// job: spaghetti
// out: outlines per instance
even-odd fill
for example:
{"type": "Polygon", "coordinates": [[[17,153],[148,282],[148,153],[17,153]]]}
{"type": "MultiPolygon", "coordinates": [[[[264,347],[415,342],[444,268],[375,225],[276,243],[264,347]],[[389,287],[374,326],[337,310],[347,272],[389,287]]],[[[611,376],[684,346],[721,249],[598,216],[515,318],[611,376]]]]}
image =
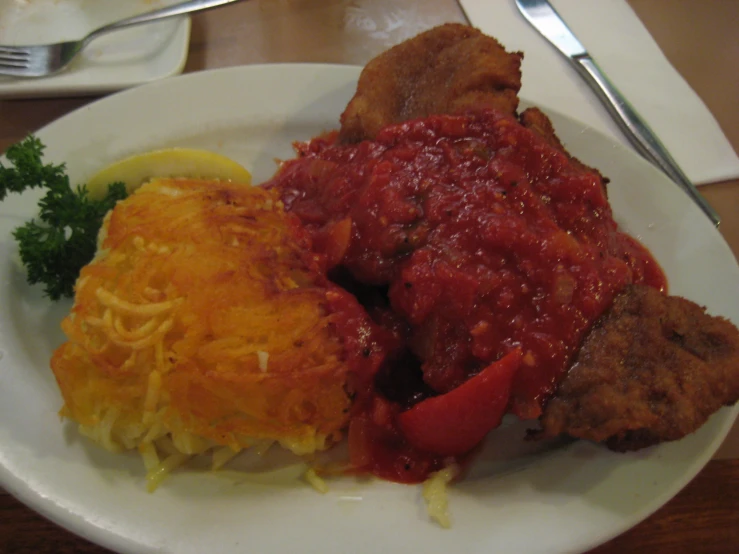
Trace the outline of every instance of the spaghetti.
{"type": "Polygon", "coordinates": [[[346,391],[348,369],[342,340],[335,331],[335,314],[326,299],[327,292],[338,293],[324,280],[304,234],[269,191],[226,183],[165,179],[151,182],[120,203],[106,218],[95,260],[83,269],[77,284],[74,308],[61,325],[69,340],[55,352],[51,364],[65,400],[62,414],[78,422],[82,433],[111,451],[138,450],[147,466],[149,489],[153,489],[168,473],[196,454],[211,453],[214,467],[221,467],[245,447],[263,451],[275,442],[301,456],[327,448],[339,439],[348,419],[350,401],[346,391]]]}

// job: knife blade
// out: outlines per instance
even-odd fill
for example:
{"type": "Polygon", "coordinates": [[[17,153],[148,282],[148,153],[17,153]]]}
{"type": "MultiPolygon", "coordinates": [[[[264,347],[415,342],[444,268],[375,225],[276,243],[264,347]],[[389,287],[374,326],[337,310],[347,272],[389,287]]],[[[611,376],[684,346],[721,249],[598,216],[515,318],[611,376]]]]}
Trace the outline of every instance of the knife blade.
{"type": "Polygon", "coordinates": [[[637,152],[660,169],[672,180],[678,184],[709,218],[717,228],[720,223],[720,217],[699,192],[645,121],[599,67],[556,11],[547,0],[516,0],[518,9],[529,23],[564,55],[594,92],[637,152]]]}

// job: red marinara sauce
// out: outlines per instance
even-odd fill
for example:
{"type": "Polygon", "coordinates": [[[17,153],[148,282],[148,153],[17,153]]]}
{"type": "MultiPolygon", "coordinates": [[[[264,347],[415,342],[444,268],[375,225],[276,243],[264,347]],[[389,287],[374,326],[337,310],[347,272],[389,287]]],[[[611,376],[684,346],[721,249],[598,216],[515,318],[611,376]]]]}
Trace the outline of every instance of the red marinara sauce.
{"type": "MultiPolygon", "coordinates": [[[[419,362],[425,386],[436,396],[452,391],[487,366],[518,348],[524,355],[513,381],[507,409],[522,418],[535,418],[567,368],[585,333],[627,283],[643,283],[665,290],[666,278],[648,250],[619,229],[612,215],[603,180],[598,173],[573,160],[509,116],[489,111],[460,115],[441,115],[390,126],[379,133],[375,140],[352,145],[337,144],[333,134],[297,145],[298,157],[285,163],[268,187],[278,188],[287,210],[297,215],[312,234],[314,241],[333,264],[348,270],[359,283],[386,288],[390,312],[407,327],[399,339],[419,362]]],[[[370,393],[359,421],[371,420],[369,413],[388,412],[370,393]]],[[[425,464],[437,468],[438,460],[425,464]]],[[[394,421],[391,413],[384,421],[394,421]]]]}

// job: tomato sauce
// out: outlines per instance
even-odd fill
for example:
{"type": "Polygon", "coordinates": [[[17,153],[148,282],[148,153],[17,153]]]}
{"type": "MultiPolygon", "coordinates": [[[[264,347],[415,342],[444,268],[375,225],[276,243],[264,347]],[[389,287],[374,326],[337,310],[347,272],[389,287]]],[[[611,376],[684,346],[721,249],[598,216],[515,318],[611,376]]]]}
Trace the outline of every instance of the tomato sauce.
{"type": "MultiPolygon", "coordinates": [[[[369,384],[353,434],[390,436],[383,444],[403,443],[394,433],[392,410],[407,408],[425,397],[447,393],[514,349],[522,350],[522,363],[513,380],[508,410],[522,418],[535,418],[567,368],[585,333],[627,284],[644,283],[663,290],[667,285],[662,271],[646,249],[619,229],[613,218],[601,175],[577,163],[508,116],[489,111],[454,116],[444,115],[389,126],[373,140],[354,145],[339,145],[332,134],[297,145],[298,157],[285,163],[268,186],[277,188],[287,208],[305,224],[332,266],[339,267],[364,286],[382,287],[392,322],[393,347],[383,346],[386,382],[382,394],[369,384]],[[378,408],[376,397],[393,397],[390,408],[378,408]],[[388,419],[372,414],[384,409],[388,419]],[[416,367],[409,369],[408,358],[416,360],[416,367]]],[[[404,480],[413,480],[439,464],[415,452],[402,455],[424,461],[425,469],[404,480]]],[[[383,373],[377,363],[370,375],[383,373]]],[[[383,327],[382,317],[374,317],[379,327],[383,327]]]]}

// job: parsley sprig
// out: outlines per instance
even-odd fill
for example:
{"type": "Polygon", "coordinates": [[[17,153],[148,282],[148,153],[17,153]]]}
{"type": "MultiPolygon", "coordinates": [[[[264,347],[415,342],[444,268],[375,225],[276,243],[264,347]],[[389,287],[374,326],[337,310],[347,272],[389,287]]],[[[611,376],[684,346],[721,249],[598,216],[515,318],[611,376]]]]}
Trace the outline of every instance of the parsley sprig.
{"type": "Polygon", "coordinates": [[[11,165],[7,167],[0,163],[0,202],[9,193],[20,193],[31,188],[44,188],[46,193],[39,202],[39,216],[14,230],[13,235],[19,246],[20,257],[27,271],[27,279],[30,284],[43,283],[45,294],[53,300],[73,296],[75,283],[82,267],[91,261],[95,254],[97,246],[97,236],[106,213],[115,206],[116,202],[127,196],[125,185],[121,183],[110,184],[104,198],[92,200],[85,185],[72,188],[64,165],[44,164],[42,160],[44,146],[38,138],[30,136],[21,142],[8,148],[6,157],[11,165]]]}

